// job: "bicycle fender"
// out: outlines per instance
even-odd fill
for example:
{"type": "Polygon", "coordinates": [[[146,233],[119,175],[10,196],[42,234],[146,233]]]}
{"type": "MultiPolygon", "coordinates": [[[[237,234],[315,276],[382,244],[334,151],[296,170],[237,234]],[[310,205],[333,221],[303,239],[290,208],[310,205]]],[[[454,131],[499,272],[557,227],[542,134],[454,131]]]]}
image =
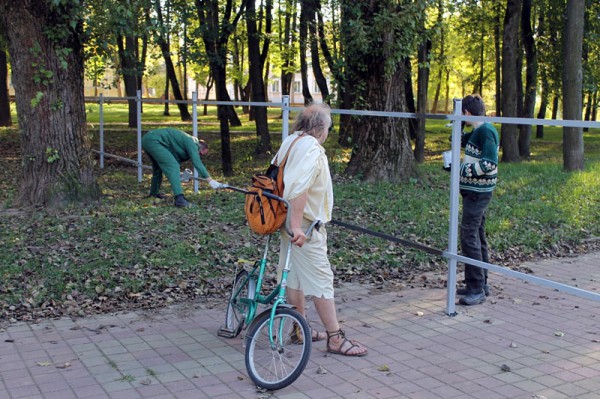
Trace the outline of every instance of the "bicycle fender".
{"type": "MultiPolygon", "coordinates": [[[[259,320],[261,315],[265,313],[270,313],[272,310],[272,308],[268,308],[264,310],[260,313],[261,314],[256,315],[250,324],[246,327],[246,331],[251,331],[253,326],[255,325],[257,320],[259,320]]],[[[278,307],[294,309],[297,307],[291,304],[283,303],[279,305],[278,306],[278,307]]]]}

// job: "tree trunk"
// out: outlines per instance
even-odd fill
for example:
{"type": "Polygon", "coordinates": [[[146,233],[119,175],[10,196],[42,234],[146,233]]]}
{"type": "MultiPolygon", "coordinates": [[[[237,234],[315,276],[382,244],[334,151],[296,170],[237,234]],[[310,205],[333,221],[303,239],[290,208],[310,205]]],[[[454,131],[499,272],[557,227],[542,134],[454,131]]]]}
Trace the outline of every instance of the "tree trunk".
{"type": "MultiPolygon", "coordinates": [[[[230,144],[229,118],[230,118],[228,107],[232,107],[225,105],[218,105],[218,116],[220,124],[221,140],[221,151],[222,171],[225,176],[233,176],[233,169],[230,144]]],[[[229,94],[227,93],[225,69],[215,65],[213,71],[213,75],[217,101],[230,101],[229,94]]]]}
{"type": "Polygon", "coordinates": [[[501,4],[495,5],[494,30],[494,38],[495,60],[495,94],[496,92],[495,100],[495,116],[502,116],[502,97],[501,93],[502,89],[501,78],[502,74],[501,69],[501,40],[500,36],[501,18],[501,4]]]}
{"type": "Polygon", "coordinates": [[[482,28],[481,31],[479,57],[479,73],[476,86],[478,88],[473,92],[481,94],[483,93],[484,68],[485,44],[484,46],[485,38],[485,32],[482,28]]]}
{"type": "Polygon", "coordinates": [[[445,98],[444,113],[448,114],[450,110],[449,111],[450,97],[450,70],[446,68],[445,79],[445,98]]]}
{"type": "MultiPolygon", "coordinates": [[[[224,8],[221,9],[219,0],[195,0],[196,7],[200,24],[201,34],[209,60],[210,67],[214,82],[217,101],[230,101],[230,97],[227,91],[226,69],[227,61],[227,46],[229,39],[239,20],[244,11],[244,4],[232,15],[234,7],[233,0],[227,0],[224,8]],[[218,14],[223,11],[222,17],[218,14]]],[[[218,114],[221,130],[221,149],[222,171],[225,176],[233,176],[233,170],[231,153],[229,124],[240,127],[241,123],[232,105],[218,105],[218,114]]]]}
{"type": "MultiPolygon", "coordinates": [[[[210,74],[209,75],[207,79],[206,86],[205,102],[206,101],[208,101],[210,97],[210,92],[212,88],[214,80],[210,74]]],[[[208,105],[204,103],[203,114],[204,116],[208,115],[208,105]]]]}
{"type": "Polygon", "coordinates": [[[184,99],[180,88],[175,69],[170,52],[170,46],[168,40],[164,37],[168,35],[163,19],[161,7],[158,0],[155,4],[158,20],[158,24],[155,37],[164,58],[168,81],[170,82],[175,100],[178,101],[177,106],[180,112],[181,121],[191,121],[192,119],[188,109],[187,103],[183,103],[184,99]]]}
{"type": "MultiPolygon", "coordinates": [[[[518,53],[520,50],[518,37],[522,0],[508,0],[507,5],[504,23],[504,28],[502,54],[502,117],[518,117],[518,89],[516,75],[522,73],[517,69],[518,61],[518,53]]],[[[513,124],[503,124],[501,130],[501,143],[503,150],[502,162],[516,162],[520,161],[518,145],[518,126],[513,124]]]]}
{"type": "Polygon", "coordinates": [[[101,194],[93,173],[93,162],[90,141],[87,133],[84,97],[83,24],[71,2],[58,8],[53,6],[51,2],[0,0],[0,29],[5,32],[13,69],[20,72],[13,75],[21,137],[22,171],[18,196],[13,205],[18,206],[60,206],[66,203],[96,201],[101,194]],[[58,42],[48,38],[47,31],[49,26],[64,27],[65,36],[58,42]]]}
{"type": "Polygon", "coordinates": [[[282,57],[281,78],[281,91],[283,96],[288,96],[290,95],[293,76],[292,70],[294,65],[294,52],[295,36],[297,15],[295,11],[296,1],[287,0],[285,3],[285,14],[283,26],[283,34],[280,49],[282,57]]]}
{"type": "Polygon", "coordinates": [[[552,109],[552,119],[557,119],[559,104],[559,95],[557,94],[555,94],[553,98],[552,109]]]}
{"type": "MultiPolygon", "coordinates": [[[[563,119],[568,120],[581,120],[582,116],[582,49],[584,26],[585,0],[567,0],[565,31],[563,47],[563,63],[564,67],[562,80],[563,98],[563,119]]],[[[563,162],[565,171],[584,170],[584,149],[582,128],[572,127],[563,127],[563,162]]]]}
{"type": "MultiPolygon", "coordinates": [[[[587,101],[585,105],[585,115],[584,120],[586,121],[590,121],[591,117],[592,106],[593,96],[594,93],[590,90],[587,94],[587,101]]],[[[589,132],[589,128],[585,127],[587,128],[583,128],[584,133],[585,132],[589,132]]]]}
{"type": "MultiPolygon", "coordinates": [[[[548,99],[549,95],[548,90],[548,84],[547,79],[544,72],[542,74],[542,79],[541,86],[542,88],[540,105],[537,116],[538,119],[545,119],[546,114],[548,105],[548,99]]],[[[544,125],[537,125],[536,130],[536,138],[544,138],[544,125]]]]}
{"type": "MultiPolygon", "coordinates": [[[[248,39],[249,71],[249,78],[251,82],[252,94],[252,101],[257,102],[265,102],[265,96],[263,76],[263,65],[261,61],[260,46],[260,37],[257,29],[256,18],[255,0],[247,0],[246,7],[246,23],[248,39]]],[[[267,108],[263,106],[252,107],[254,112],[256,132],[259,139],[255,151],[258,154],[264,154],[271,151],[271,144],[267,116],[267,108]]]]}
{"type": "Polygon", "coordinates": [[[442,81],[443,73],[445,66],[445,31],[443,22],[444,14],[444,3],[442,0],[438,0],[438,13],[437,22],[440,27],[440,49],[438,57],[439,61],[437,79],[433,103],[431,111],[433,114],[437,113],[438,107],[439,98],[441,90],[442,81]]]}
{"type": "Polygon", "coordinates": [[[169,102],[170,98],[169,81],[168,70],[165,70],[165,79],[164,100],[165,100],[164,105],[163,116],[170,116],[170,112],[169,108],[170,106],[169,102]]]}
{"type": "MultiPolygon", "coordinates": [[[[346,171],[349,175],[360,175],[367,181],[373,182],[382,180],[391,181],[398,181],[405,180],[414,175],[415,169],[415,164],[408,133],[408,120],[403,118],[368,117],[362,117],[356,122],[354,130],[354,150],[346,171]]],[[[370,108],[376,110],[401,112],[407,109],[405,100],[406,96],[405,91],[406,72],[403,61],[391,76],[387,77],[383,70],[383,64],[373,60],[370,66],[372,73],[365,74],[366,86],[365,99],[370,108]]]]}
{"type": "Polygon", "coordinates": [[[310,15],[309,7],[307,4],[308,0],[301,0],[300,23],[300,61],[301,69],[300,67],[302,87],[302,92],[304,99],[304,104],[307,105],[313,102],[313,97],[312,97],[308,81],[307,45],[308,31],[308,26],[310,15]]]}
{"type": "Polygon", "coordinates": [[[6,52],[4,49],[0,49],[0,126],[4,127],[12,125],[12,121],[10,109],[10,104],[8,82],[8,64],[6,52]]]}
{"type": "Polygon", "coordinates": [[[306,0],[305,3],[309,7],[308,12],[308,29],[310,38],[310,42],[312,69],[315,79],[317,85],[321,94],[323,102],[330,103],[329,94],[329,89],[327,84],[327,80],[321,66],[321,62],[319,52],[319,40],[317,26],[317,20],[316,16],[320,11],[320,0],[306,0]]]}
{"type": "MultiPolygon", "coordinates": [[[[419,47],[418,58],[419,62],[418,75],[417,108],[417,112],[423,114],[427,112],[428,87],[429,77],[429,54],[431,47],[431,42],[429,39],[419,47]]],[[[424,163],[425,141],[425,128],[426,120],[421,118],[417,120],[416,138],[414,148],[414,154],[415,160],[419,163],[424,163]]]]}
{"type": "MultiPolygon", "coordinates": [[[[406,108],[409,113],[417,113],[417,108],[413,89],[412,78],[412,73],[407,73],[405,84],[406,108]]],[[[409,127],[409,136],[411,140],[416,140],[417,136],[417,132],[419,125],[418,119],[412,118],[408,119],[409,127]]],[[[406,71],[412,71],[411,65],[410,58],[406,57],[404,60],[404,66],[406,71]]]]}
{"type": "MultiPolygon", "coordinates": [[[[546,114],[548,106],[549,92],[548,73],[546,68],[542,68],[540,72],[541,94],[541,98],[540,105],[537,116],[538,119],[545,119],[546,114]]],[[[546,32],[546,27],[545,18],[542,12],[539,17],[538,32],[540,36],[544,36],[546,32]]],[[[536,125],[536,138],[540,138],[540,139],[544,137],[544,125],[536,125]]]]}
{"type": "MultiPolygon", "coordinates": [[[[526,118],[533,118],[536,99],[537,79],[537,72],[538,68],[537,61],[537,52],[534,39],[534,35],[531,24],[531,14],[532,0],[523,0],[521,24],[523,44],[525,49],[526,65],[526,78],[522,116],[526,118]]],[[[528,124],[519,125],[519,153],[521,158],[526,159],[530,159],[530,146],[532,126],[528,124]]]]}
{"type": "Polygon", "coordinates": [[[178,100],[177,106],[179,110],[181,119],[183,121],[188,121],[193,120],[191,116],[188,109],[187,103],[182,102],[180,101],[184,101],[176,74],[174,65],[172,61],[168,47],[165,41],[158,38],[159,46],[162,52],[167,72],[168,81],[170,82],[174,97],[177,102],[178,100]]]}
{"type": "Polygon", "coordinates": [[[119,35],[117,41],[119,53],[119,57],[121,62],[121,74],[122,74],[125,87],[125,94],[128,98],[128,126],[134,129],[137,125],[137,110],[135,97],[137,96],[137,62],[135,56],[137,46],[137,42],[134,36],[128,35],[124,38],[119,35]],[[122,43],[124,39],[125,44],[122,43]]]}

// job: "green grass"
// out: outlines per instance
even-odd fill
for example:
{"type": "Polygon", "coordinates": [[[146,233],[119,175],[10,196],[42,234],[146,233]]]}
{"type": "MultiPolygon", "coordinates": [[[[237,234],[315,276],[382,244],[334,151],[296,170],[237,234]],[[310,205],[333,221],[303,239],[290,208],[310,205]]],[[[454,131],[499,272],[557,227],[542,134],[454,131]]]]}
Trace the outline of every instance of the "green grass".
{"type": "MultiPolygon", "coordinates": [[[[193,194],[191,185],[186,187],[186,196],[199,206],[192,209],[175,209],[171,200],[161,202],[146,198],[150,175],[146,171],[143,183],[137,184],[137,169],[121,162],[107,159],[105,170],[97,169],[97,177],[104,194],[101,205],[49,212],[41,210],[26,212],[11,209],[18,188],[20,159],[18,153],[19,138],[16,128],[0,128],[0,265],[0,318],[29,320],[41,317],[84,314],[139,307],[156,307],[175,302],[216,297],[224,299],[235,270],[246,262],[256,260],[263,250],[264,238],[251,234],[245,224],[242,195],[230,192],[215,192],[202,185],[199,194],[193,194]]],[[[597,222],[600,218],[600,134],[596,130],[585,134],[585,171],[568,173],[563,170],[561,148],[562,128],[546,127],[544,140],[532,138],[532,159],[527,162],[500,165],[499,182],[488,212],[487,227],[494,262],[511,267],[530,257],[565,255],[589,250],[589,242],[600,236],[597,222]]],[[[441,152],[449,148],[449,130],[443,121],[430,121],[427,126],[426,162],[418,167],[418,175],[409,182],[368,184],[342,175],[350,150],[338,147],[335,133],[325,144],[334,176],[334,218],[443,250],[447,247],[449,208],[449,174],[442,170],[441,152]]],[[[423,272],[445,270],[446,260],[363,234],[328,225],[330,257],[338,281],[391,282],[414,283],[423,272]]],[[[265,170],[270,157],[256,157],[253,151],[256,141],[253,125],[245,115],[240,115],[244,126],[232,130],[231,142],[235,175],[226,179],[220,172],[220,140],[215,109],[210,107],[208,116],[200,116],[200,136],[209,141],[211,152],[205,161],[214,178],[240,186],[248,186],[251,174],[265,170]]],[[[127,109],[122,105],[110,104],[105,107],[105,147],[107,152],[134,158],[137,147],[135,129],[126,128],[127,109]]],[[[176,125],[189,132],[192,125],[178,121],[176,107],[171,107],[172,117],[162,117],[162,105],[144,107],[144,130],[157,126],[176,125]]],[[[271,109],[269,122],[274,150],[279,145],[281,124],[278,110],[271,109]]],[[[87,105],[94,148],[98,148],[97,108],[87,105]]],[[[276,263],[278,243],[276,239],[271,252],[271,263],[276,263]]]]}

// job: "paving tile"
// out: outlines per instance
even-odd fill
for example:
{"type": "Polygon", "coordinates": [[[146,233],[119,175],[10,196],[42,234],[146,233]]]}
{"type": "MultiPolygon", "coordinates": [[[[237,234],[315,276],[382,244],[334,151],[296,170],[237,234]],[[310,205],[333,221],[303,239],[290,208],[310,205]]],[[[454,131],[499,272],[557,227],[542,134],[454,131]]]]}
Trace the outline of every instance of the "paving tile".
{"type": "MultiPolygon", "coordinates": [[[[338,398],[369,398],[522,399],[534,397],[586,399],[597,398],[600,391],[600,343],[595,342],[599,303],[492,273],[492,297],[484,305],[472,307],[457,306],[457,316],[446,316],[445,290],[417,288],[386,292],[367,286],[347,284],[336,288],[339,314],[349,338],[358,340],[369,348],[369,356],[362,358],[326,355],[324,343],[315,343],[308,366],[295,383],[272,394],[273,399],[338,398]],[[508,365],[512,371],[502,372],[501,365],[508,365]],[[319,368],[326,370],[326,374],[316,373],[319,368]],[[378,370],[385,365],[390,371],[378,370]]],[[[13,323],[0,333],[0,398],[109,398],[255,398],[259,395],[245,370],[243,336],[226,340],[215,335],[223,320],[224,302],[208,309],[199,304],[186,310],[184,318],[174,307],[146,313],[142,311],[91,316],[74,321],[70,319],[49,320],[34,324],[13,323]],[[72,367],[59,370],[55,365],[69,361],[72,367]]],[[[600,252],[579,257],[526,264],[539,276],[552,275],[555,281],[597,289],[595,278],[600,252]]],[[[310,300],[307,316],[315,328],[323,329],[310,300]]]]}

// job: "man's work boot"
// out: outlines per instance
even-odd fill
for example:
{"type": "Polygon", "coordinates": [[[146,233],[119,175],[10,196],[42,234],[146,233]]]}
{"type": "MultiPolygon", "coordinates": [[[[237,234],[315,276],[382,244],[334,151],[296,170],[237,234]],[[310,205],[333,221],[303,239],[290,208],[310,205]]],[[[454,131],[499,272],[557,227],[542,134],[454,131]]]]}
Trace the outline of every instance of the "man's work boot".
{"type": "Polygon", "coordinates": [[[175,197],[174,204],[177,207],[182,207],[186,208],[194,206],[186,199],[185,198],[183,194],[180,194],[175,197]]]}
{"type": "Polygon", "coordinates": [[[486,296],[484,291],[483,289],[478,293],[470,294],[460,298],[459,300],[459,304],[468,306],[477,305],[482,303],[486,301],[486,296]]]}
{"type": "Polygon", "coordinates": [[[163,200],[167,198],[168,197],[164,194],[160,193],[156,194],[149,194],[149,197],[154,198],[161,200],[163,200]]]}
{"type": "MultiPolygon", "coordinates": [[[[456,293],[457,295],[466,296],[464,295],[469,295],[469,292],[467,288],[465,287],[463,288],[457,288],[456,293]]],[[[483,289],[486,297],[490,295],[490,289],[489,284],[485,284],[483,289]]]]}

